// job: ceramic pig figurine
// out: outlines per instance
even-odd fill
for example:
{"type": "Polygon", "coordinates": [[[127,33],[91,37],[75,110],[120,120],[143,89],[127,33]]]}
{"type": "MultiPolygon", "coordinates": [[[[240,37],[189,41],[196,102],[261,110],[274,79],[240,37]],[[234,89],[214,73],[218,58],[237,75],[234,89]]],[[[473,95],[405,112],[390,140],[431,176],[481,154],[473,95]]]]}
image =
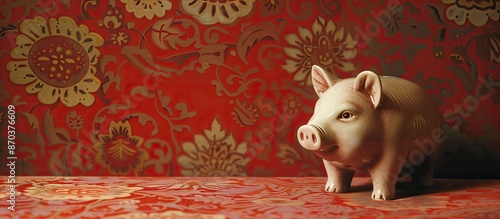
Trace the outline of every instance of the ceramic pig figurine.
{"type": "Polygon", "coordinates": [[[412,180],[419,182],[426,186],[432,186],[433,174],[443,133],[441,132],[442,117],[436,104],[430,96],[424,89],[412,82],[399,78],[387,76],[380,77],[371,71],[363,71],[355,78],[341,79],[318,66],[313,66],[311,71],[313,87],[319,98],[314,109],[314,113],[307,124],[300,127],[297,132],[297,137],[301,146],[312,151],[323,159],[328,178],[325,188],[326,192],[344,192],[348,190],[355,171],[366,171],[371,175],[373,186],[372,199],[379,200],[389,200],[395,198],[395,186],[403,166],[410,168],[419,168],[424,171],[413,171],[412,180]]]}

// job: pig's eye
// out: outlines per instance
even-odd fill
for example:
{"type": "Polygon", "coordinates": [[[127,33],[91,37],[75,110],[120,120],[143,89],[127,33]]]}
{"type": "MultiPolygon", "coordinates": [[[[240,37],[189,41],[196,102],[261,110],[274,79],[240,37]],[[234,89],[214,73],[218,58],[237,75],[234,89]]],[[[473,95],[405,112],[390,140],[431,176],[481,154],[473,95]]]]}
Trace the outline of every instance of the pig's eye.
{"type": "Polygon", "coordinates": [[[340,119],[349,119],[353,117],[353,114],[349,112],[344,112],[340,115],[340,119]]]}

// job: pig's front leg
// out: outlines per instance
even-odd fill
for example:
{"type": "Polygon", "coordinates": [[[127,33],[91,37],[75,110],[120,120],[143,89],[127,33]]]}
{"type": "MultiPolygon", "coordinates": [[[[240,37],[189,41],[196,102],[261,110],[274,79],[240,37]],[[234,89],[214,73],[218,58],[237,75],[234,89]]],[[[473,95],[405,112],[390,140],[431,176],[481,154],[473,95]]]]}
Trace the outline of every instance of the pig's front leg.
{"type": "Polygon", "coordinates": [[[350,189],[350,185],[355,172],[352,170],[347,169],[335,166],[333,163],[325,160],[323,160],[327,174],[328,178],[327,182],[325,186],[325,191],[330,192],[334,192],[339,193],[348,191],[350,189]]]}
{"type": "Polygon", "coordinates": [[[403,164],[398,160],[396,156],[385,156],[376,165],[368,170],[372,178],[373,188],[372,199],[377,200],[390,200],[395,198],[395,189],[399,174],[403,164]]]}

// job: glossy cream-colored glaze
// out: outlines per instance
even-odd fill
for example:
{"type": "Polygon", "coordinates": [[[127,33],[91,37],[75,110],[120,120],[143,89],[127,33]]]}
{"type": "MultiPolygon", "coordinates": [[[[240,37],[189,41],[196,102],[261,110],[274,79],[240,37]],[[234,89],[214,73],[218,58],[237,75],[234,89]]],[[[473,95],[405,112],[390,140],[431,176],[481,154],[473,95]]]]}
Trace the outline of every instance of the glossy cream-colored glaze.
{"type": "Polygon", "coordinates": [[[308,123],[300,127],[297,132],[297,138],[302,147],[311,150],[323,159],[328,177],[325,190],[329,192],[344,192],[348,190],[355,171],[368,171],[372,178],[373,184],[372,198],[378,200],[387,200],[395,198],[395,185],[403,166],[411,173],[414,181],[418,181],[426,186],[431,186],[434,169],[442,137],[442,132],[441,128],[442,118],[438,108],[428,93],[415,83],[395,77],[380,77],[369,71],[364,71],[354,78],[341,79],[335,75],[327,72],[319,66],[313,66],[311,74],[314,88],[319,97],[312,116],[308,123]],[[416,171],[419,166],[426,169],[422,171],[416,171]]]}

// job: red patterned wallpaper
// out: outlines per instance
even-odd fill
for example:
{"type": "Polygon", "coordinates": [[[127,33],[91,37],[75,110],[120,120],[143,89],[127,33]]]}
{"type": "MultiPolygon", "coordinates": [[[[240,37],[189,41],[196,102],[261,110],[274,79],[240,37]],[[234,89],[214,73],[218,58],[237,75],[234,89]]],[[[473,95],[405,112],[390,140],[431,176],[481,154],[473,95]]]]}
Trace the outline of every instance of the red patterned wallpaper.
{"type": "MultiPolygon", "coordinates": [[[[419,83],[431,94],[444,115],[446,139],[436,175],[459,177],[499,177],[500,143],[500,27],[499,23],[500,1],[437,0],[431,1],[350,1],[320,0],[302,1],[280,0],[179,0],[112,0],[108,1],[92,0],[71,1],[67,0],[5,0],[0,3],[0,63],[2,67],[0,89],[1,158],[16,156],[16,175],[114,175],[167,176],[316,176],[325,174],[320,160],[312,152],[301,149],[295,138],[296,129],[310,118],[316,98],[309,77],[311,65],[317,64],[344,77],[353,76],[364,70],[405,78],[419,83]]],[[[8,167],[0,165],[2,173],[8,173],[8,167]]]]}

